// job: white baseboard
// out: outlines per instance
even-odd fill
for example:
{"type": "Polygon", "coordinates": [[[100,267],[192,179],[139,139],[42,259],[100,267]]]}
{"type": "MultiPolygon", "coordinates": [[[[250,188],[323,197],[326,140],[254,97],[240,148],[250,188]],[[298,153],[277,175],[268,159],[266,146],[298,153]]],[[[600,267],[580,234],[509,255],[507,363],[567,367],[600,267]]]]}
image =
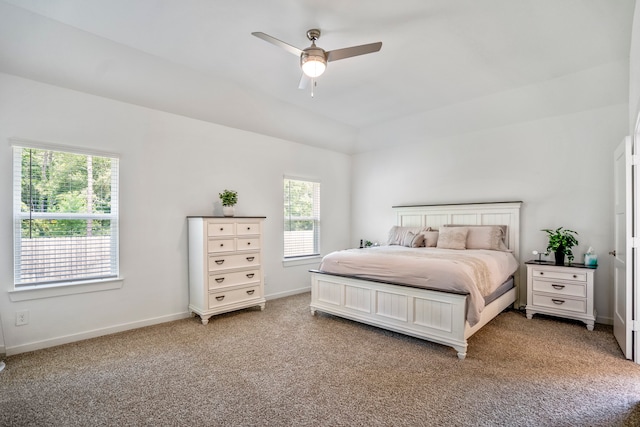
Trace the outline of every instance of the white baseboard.
{"type": "Polygon", "coordinates": [[[596,316],[596,323],[598,323],[608,325],[613,325],[613,319],[612,317],[596,316]]]}
{"type": "MultiPolygon", "coordinates": [[[[4,354],[9,356],[56,346],[83,340],[139,328],[172,321],[187,318],[191,316],[189,312],[182,312],[164,316],[128,323],[88,331],[29,343],[16,346],[0,347],[0,357],[4,354]]],[[[271,300],[308,292],[310,292],[311,286],[288,291],[272,294],[265,296],[266,300],[271,300]]]]}
{"type": "Polygon", "coordinates": [[[26,352],[38,350],[51,347],[83,340],[111,334],[153,325],[191,317],[189,312],[182,312],[170,315],[162,316],[129,323],[121,324],[108,327],[60,337],[34,342],[6,348],[0,347],[0,354],[5,350],[7,356],[15,355],[26,352]]]}
{"type": "Polygon", "coordinates": [[[311,290],[311,286],[309,285],[308,287],[300,288],[294,290],[282,292],[267,295],[264,297],[268,300],[271,300],[286,297],[303,293],[310,292],[311,290]]]}

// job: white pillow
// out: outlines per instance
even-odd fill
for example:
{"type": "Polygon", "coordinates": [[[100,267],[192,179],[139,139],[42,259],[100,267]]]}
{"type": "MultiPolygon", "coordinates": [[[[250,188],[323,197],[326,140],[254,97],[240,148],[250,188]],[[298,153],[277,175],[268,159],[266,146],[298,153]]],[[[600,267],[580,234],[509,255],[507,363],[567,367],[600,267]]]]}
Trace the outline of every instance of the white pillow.
{"type": "Polygon", "coordinates": [[[427,247],[436,247],[437,245],[438,238],[439,232],[437,231],[426,231],[421,233],[424,235],[424,246],[427,247]]]}
{"type": "Polygon", "coordinates": [[[421,233],[415,234],[412,232],[408,232],[405,237],[403,241],[403,246],[408,247],[414,248],[419,247],[424,247],[425,245],[425,239],[423,234],[421,233]]]}
{"type": "Polygon", "coordinates": [[[427,231],[431,229],[428,227],[413,227],[397,226],[393,226],[390,230],[388,236],[387,245],[404,245],[405,240],[407,233],[411,232],[415,235],[419,234],[423,231],[427,231]]]}
{"type": "Polygon", "coordinates": [[[459,225],[461,226],[448,224],[443,226],[443,228],[454,228],[458,227],[468,228],[468,231],[466,245],[466,249],[484,249],[502,251],[509,251],[504,242],[506,226],[500,225],[459,225]]]}
{"type": "Polygon", "coordinates": [[[439,234],[437,242],[437,248],[448,249],[455,249],[462,250],[466,249],[466,244],[467,236],[469,229],[465,227],[444,227],[439,230],[439,234]]]}

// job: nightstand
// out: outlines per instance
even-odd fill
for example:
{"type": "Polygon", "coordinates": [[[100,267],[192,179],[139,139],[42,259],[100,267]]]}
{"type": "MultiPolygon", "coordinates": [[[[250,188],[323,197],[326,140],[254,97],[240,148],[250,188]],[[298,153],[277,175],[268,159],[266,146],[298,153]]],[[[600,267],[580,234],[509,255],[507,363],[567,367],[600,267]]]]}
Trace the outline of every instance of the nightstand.
{"type": "Polygon", "coordinates": [[[557,265],[548,261],[527,261],[527,296],[526,315],[529,320],[537,313],[578,320],[586,324],[588,330],[592,331],[594,327],[596,312],[594,308],[594,274],[596,267],[588,267],[583,264],[557,265]]]}

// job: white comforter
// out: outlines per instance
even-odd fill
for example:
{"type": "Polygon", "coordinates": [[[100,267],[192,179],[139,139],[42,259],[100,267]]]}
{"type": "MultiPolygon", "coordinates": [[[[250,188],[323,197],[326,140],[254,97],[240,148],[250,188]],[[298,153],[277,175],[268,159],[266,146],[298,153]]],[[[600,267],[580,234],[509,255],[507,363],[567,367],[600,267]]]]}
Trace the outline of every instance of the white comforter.
{"type": "Polygon", "coordinates": [[[429,289],[468,294],[467,319],[471,327],[479,321],[481,312],[484,307],[484,297],[490,294],[509,278],[518,269],[518,263],[510,252],[486,250],[457,250],[430,248],[409,248],[395,245],[360,249],[353,249],[334,252],[324,256],[319,268],[321,272],[353,276],[366,279],[371,279],[429,289]]]}

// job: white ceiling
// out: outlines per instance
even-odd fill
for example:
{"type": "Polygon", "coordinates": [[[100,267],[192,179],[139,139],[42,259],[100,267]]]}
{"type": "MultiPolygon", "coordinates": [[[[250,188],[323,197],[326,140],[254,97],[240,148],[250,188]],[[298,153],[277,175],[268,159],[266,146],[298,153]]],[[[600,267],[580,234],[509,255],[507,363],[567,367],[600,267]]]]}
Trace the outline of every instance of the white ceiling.
{"type": "Polygon", "coordinates": [[[634,0],[328,0],[0,0],[0,71],[144,106],[342,152],[351,153],[497,126],[535,118],[628,102],[628,61],[634,0]],[[308,90],[297,89],[300,73],[297,57],[251,35],[259,30],[300,48],[307,48],[306,30],[319,27],[323,33],[317,45],[327,50],[380,41],[384,44],[380,52],[329,63],[326,73],[319,78],[313,99],[308,90]]]}

